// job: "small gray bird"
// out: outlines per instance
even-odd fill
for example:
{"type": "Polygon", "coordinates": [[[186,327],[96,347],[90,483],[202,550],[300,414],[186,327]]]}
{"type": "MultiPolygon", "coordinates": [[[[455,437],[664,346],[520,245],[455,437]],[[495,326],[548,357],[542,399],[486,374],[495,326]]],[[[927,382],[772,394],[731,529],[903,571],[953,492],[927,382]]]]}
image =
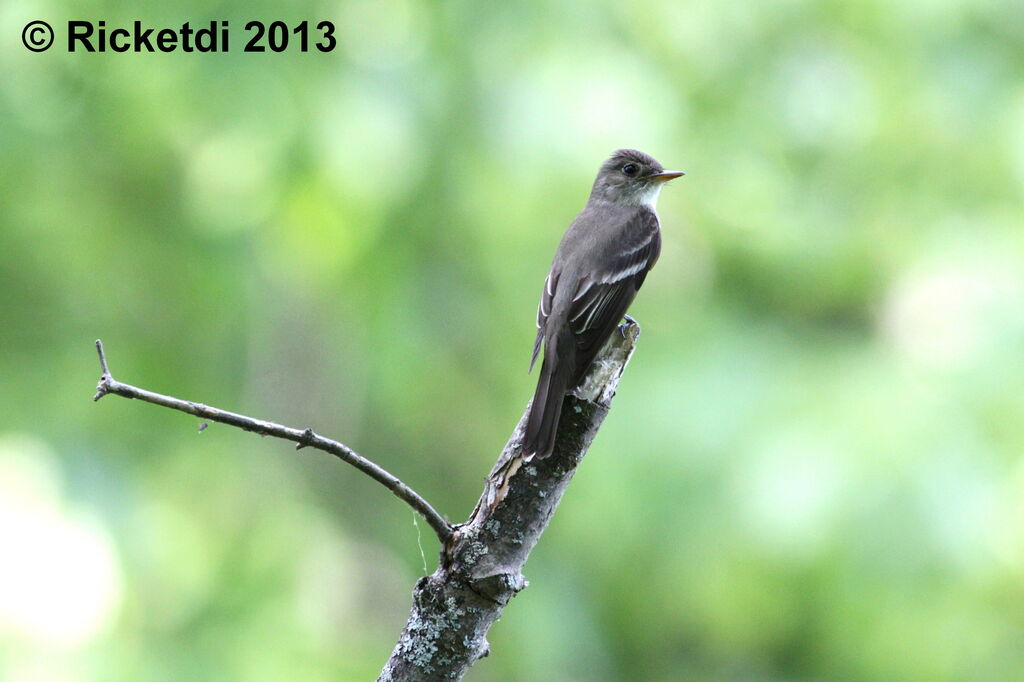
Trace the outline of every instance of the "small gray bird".
{"type": "Polygon", "coordinates": [[[602,166],[596,178],[587,204],[570,225],[560,242],[544,285],[537,313],[538,330],[530,367],[532,371],[543,342],[544,357],[524,435],[523,454],[546,458],[552,451],[565,394],[579,384],[597,353],[619,324],[660,253],[661,239],[655,204],[663,183],[685,174],[677,171],[667,171],[651,156],[637,150],[626,149],[615,152],[602,166]]]}

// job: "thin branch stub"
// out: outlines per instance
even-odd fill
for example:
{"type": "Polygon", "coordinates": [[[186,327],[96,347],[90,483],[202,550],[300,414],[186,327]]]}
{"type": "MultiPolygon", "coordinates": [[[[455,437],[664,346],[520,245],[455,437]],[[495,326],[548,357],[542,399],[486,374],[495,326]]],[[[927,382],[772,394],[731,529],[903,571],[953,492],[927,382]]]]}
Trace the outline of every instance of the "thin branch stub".
{"type": "Polygon", "coordinates": [[[97,391],[92,400],[97,401],[111,391],[110,385],[112,381],[112,377],[109,370],[103,346],[101,340],[97,339],[95,345],[97,350],[102,371],[102,375],[97,387],[97,391]]]}
{"type": "Polygon", "coordinates": [[[300,450],[310,445],[317,436],[311,428],[306,428],[303,432],[304,439],[296,444],[295,449],[300,450]]]}

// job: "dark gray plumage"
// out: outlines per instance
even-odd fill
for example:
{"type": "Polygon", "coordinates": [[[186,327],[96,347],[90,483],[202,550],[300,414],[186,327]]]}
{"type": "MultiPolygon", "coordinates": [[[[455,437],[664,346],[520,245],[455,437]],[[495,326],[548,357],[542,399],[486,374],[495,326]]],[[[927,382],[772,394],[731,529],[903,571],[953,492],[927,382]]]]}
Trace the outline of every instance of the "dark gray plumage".
{"type": "Polygon", "coordinates": [[[532,368],[543,345],[544,356],[524,436],[523,454],[547,457],[552,450],[565,394],[579,384],[597,353],[619,324],[660,253],[661,243],[659,224],[655,203],[663,183],[684,173],[666,170],[655,159],[640,151],[627,149],[615,152],[601,167],[586,205],[564,234],[545,282],[537,314],[538,331],[533,351],[532,368]]]}

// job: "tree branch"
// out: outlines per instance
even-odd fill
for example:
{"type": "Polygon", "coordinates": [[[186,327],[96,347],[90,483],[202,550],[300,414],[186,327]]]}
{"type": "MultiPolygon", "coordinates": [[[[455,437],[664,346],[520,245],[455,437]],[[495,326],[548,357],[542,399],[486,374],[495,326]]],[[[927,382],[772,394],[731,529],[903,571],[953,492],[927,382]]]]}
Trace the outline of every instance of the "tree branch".
{"type": "Polygon", "coordinates": [[[524,414],[488,477],[482,495],[468,521],[455,526],[453,540],[442,548],[442,563],[432,575],[420,579],[414,588],[412,609],[404,629],[377,682],[406,682],[430,680],[459,680],[474,662],[490,653],[486,635],[510,599],[528,585],[521,571],[530,553],[544,531],[608,411],[620,377],[633,352],[641,329],[631,321],[620,335],[615,333],[599,354],[582,385],[567,396],[563,406],[553,453],[545,459],[526,458],[520,453],[528,411],[524,414]]]}
{"type": "Polygon", "coordinates": [[[476,661],[490,653],[486,635],[512,597],[528,585],[521,568],[547,526],[575,472],[609,410],[619,380],[635,348],[641,329],[632,320],[602,348],[583,383],[565,398],[553,453],[542,459],[522,456],[522,443],[528,412],[524,414],[490,473],[476,507],[466,522],[451,527],[423,498],[391,474],[340,443],[315,434],[311,429],[300,430],[156,393],[116,381],[110,373],[100,340],[96,344],[103,373],[94,400],[111,393],[127,398],[138,399],[247,430],[296,442],[298,448],[309,446],[331,453],[384,485],[426,519],[442,543],[440,561],[436,572],[419,580],[413,590],[413,604],[407,623],[377,682],[406,682],[430,680],[459,680],[476,661]]]}
{"type": "Polygon", "coordinates": [[[115,380],[110,373],[102,343],[97,339],[96,346],[102,370],[102,375],[93,398],[94,402],[110,393],[126,398],[140,400],[190,414],[205,419],[226,424],[266,436],[271,436],[295,442],[297,450],[307,446],[332,454],[383,485],[422,516],[434,530],[443,546],[453,537],[453,528],[425,499],[395,476],[342,443],[319,435],[309,428],[301,430],[204,405],[149,391],[115,380]]]}

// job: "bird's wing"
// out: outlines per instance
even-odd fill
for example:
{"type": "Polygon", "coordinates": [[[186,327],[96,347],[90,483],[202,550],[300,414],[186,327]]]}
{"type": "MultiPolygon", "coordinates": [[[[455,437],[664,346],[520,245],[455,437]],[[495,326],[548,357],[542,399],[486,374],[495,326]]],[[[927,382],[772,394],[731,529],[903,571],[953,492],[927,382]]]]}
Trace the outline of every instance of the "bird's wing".
{"type": "MultiPolygon", "coordinates": [[[[608,251],[601,256],[602,269],[588,273],[573,284],[566,282],[562,286],[573,286],[575,292],[570,303],[567,317],[575,339],[578,357],[582,362],[576,365],[579,371],[584,371],[603,343],[622,318],[660,253],[661,243],[657,214],[649,210],[639,210],[627,220],[623,232],[624,238],[608,245],[608,251]]],[[[545,337],[545,325],[552,311],[553,301],[560,285],[561,272],[554,266],[546,278],[537,311],[537,332],[530,367],[532,371],[545,337]]]]}
{"type": "Polygon", "coordinates": [[[661,243],[657,217],[652,211],[642,210],[631,217],[624,231],[625,238],[610,245],[602,260],[603,268],[584,276],[577,285],[567,317],[574,334],[579,355],[578,371],[585,371],[593,357],[622,318],[660,253],[661,243]]]}
{"type": "Polygon", "coordinates": [[[533,350],[530,366],[531,372],[539,353],[543,339],[545,324],[551,312],[554,295],[558,284],[560,273],[554,266],[546,278],[538,306],[536,322],[538,329],[533,350]]]}

